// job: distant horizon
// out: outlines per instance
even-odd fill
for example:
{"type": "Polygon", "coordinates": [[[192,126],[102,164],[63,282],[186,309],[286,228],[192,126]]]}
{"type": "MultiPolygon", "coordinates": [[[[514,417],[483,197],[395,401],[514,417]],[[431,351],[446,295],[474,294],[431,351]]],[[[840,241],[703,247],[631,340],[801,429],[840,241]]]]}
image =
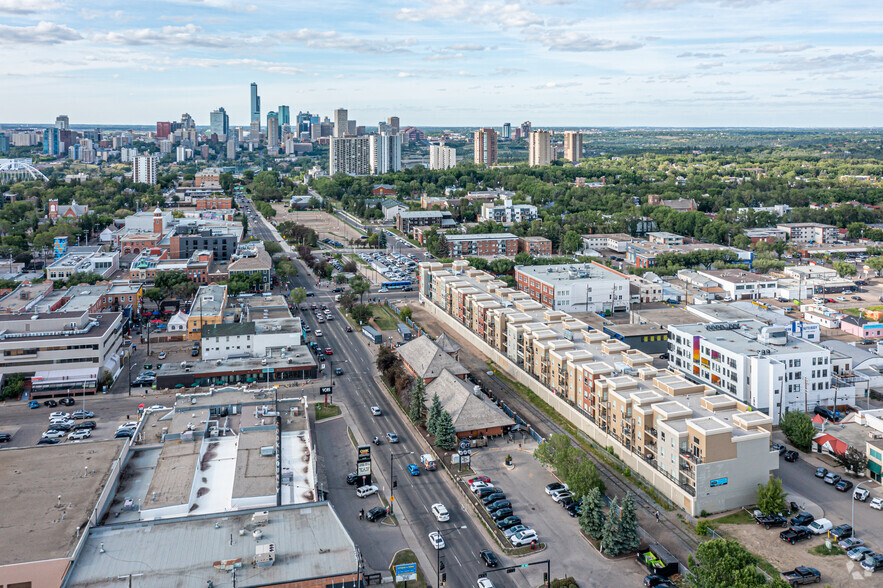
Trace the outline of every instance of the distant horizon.
{"type": "Polygon", "coordinates": [[[883,52],[879,40],[879,0],[854,0],[846,4],[820,0],[525,0],[350,0],[346,2],[259,0],[167,0],[123,5],[107,0],[0,0],[0,44],[2,48],[0,114],[16,120],[44,120],[65,112],[74,121],[177,120],[182,112],[190,112],[198,124],[207,125],[210,111],[224,106],[235,127],[250,122],[250,83],[256,83],[261,100],[261,122],[280,105],[330,116],[334,108],[347,108],[350,118],[372,126],[394,114],[405,124],[443,129],[450,118],[469,128],[530,120],[536,128],[559,128],[579,120],[592,120],[591,128],[883,128],[883,52]]]}

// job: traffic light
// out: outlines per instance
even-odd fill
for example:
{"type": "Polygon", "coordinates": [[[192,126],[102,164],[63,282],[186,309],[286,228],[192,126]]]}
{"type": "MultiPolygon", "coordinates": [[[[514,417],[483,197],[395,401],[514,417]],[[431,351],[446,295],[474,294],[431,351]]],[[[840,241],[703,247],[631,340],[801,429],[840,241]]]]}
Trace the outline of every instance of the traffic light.
{"type": "Polygon", "coordinates": [[[446,572],[443,572],[441,575],[441,579],[442,585],[445,585],[446,581],[446,572]]]}
{"type": "Polygon", "coordinates": [[[548,572],[544,572],[543,575],[543,579],[544,585],[548,585],[549,577],[548,572]]]}
{"type": "Polygon", "coordinates": [[[394,489],[397,488],[397,480],[394,479],[393,482],[393,487],[394,489]]]}

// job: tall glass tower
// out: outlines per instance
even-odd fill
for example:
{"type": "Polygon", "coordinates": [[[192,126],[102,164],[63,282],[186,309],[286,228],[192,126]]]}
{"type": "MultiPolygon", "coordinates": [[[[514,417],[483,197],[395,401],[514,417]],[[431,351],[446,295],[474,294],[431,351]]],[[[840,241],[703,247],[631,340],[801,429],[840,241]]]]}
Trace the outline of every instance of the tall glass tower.
{"type": "Polygon", "coordinates": [[[260,97],[258,94],[258,89],[257,84],[253,82],[251,85],[251,122],[257,121],[260,122],[261,116],[260,97]]]}

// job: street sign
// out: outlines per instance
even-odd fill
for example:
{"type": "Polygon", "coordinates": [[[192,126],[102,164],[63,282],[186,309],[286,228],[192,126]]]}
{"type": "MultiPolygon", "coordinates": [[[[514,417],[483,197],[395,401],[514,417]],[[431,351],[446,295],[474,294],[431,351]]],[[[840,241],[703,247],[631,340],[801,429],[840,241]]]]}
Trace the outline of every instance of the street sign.
{"type": "Polygon", "coordinates": [[[324,362],[322,365],[321,363],[320,369],[324,370],[326,366],[325,366],[324,362]]]}
{"type": "Polygon", "coordinates": [[[362,462],[357,462],[357,475],[362,476],[367,476],[371,475],[371,461],[364,461],[362,462]]]}
{"type": "Polygon", "coordinates": [[[325,386],[327,387],[320,387],[320,393],[323,394],[329,394],[333,393],[331,387],[329,386],[325,386]]]}
{"type": "Polygon", "coordinates": [[[418,579],[417,577],[416,563],[412,563],[408,564],[399,564],[395,566],[395,582],[404,582],[418,579]]]}
{"type": "Polygon", "coordinates": [[[263,370],[262,368],[262,373],[272,373],[274,372],[274,368],[264,368],[263,370]]]}

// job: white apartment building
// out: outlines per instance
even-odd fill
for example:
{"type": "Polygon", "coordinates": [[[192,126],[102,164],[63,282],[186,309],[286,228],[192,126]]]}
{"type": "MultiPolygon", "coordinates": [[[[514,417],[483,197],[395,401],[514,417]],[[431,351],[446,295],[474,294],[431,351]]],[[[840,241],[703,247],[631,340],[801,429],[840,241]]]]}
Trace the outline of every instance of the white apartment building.
{"type": "Polygon", "coordinates": [[[838,239],[838,230],[835,226],[819,223],[783,223],[776,225],[776,228],[787,232],[789,240],[801,243],[824,244],[832,243],[838,239]]]}
{"type": "Polygon", "coordinates": [[[154,155],[138,155],[132,159],[133,166],[132,171],[132,179],[134,183],[157,184],[157,172],[158,158],[154,155]]]}
{"type": "Polygon", "coordinates": [[[538,218],[538,210],[536,206],[525,204],[513,204],[511,199],[505,198],[502,205],[498,205],[491,203],[486,203],[482,204],[481,215],[481,220],[509,224],[524,221],[531,221],[538,218]]]}
{"type": "Polygon", "coordinates": [[[583,249],[594,250],[611,250],[620,253],[626,253],[629,243],[639,240],[630,235],[623,233],[618,233],[614,234],[600,234],[582,235],[583,249]]]}
{"type": "Polygon", "coordinates": [[[371,154],[370,137],[364,136],[362,137],[332,137],[330,144],[330,162],[329,171],[330,175],[340,172],[355,176],[371,174],[371,154]]]}
{"type": "Polygon", "coordinates": [[[700,276],[707,278],[723,289],[726,293],[725,298],[733,301],[738,300],[769,298],[775,297],[777,285],[777,279],[739,269],[726,269],[724,270],[708,270],[695,272],[700,276]]]}
{"type": "Polygon", "coordinates": [[[517,288],[539,302],[555,310],[565,312],[587,312],[602,313],[608,311],[629,310],[631,301],[631,296],[628,276],[595,262],[586,264],[538,266],[515,266],[514,273],[517,288]]]}
{"type": "Polygon", "coordinates": [[[552,135],[550,131],[539,130],[530,132],[529,139],[529,162],[530,166],[542,166],[549,165],[554,157],[552,149],[551,140],[552,135]]]}
{"type": "Polygon", "coordinates": [[[457,163],[456,154],[456,149],[452,147],[448,147],[443,144],[437,145],[430,145],[430,152],[429,169],[434,170],[449,169],[455,167],[457,163]]]}
{"type": "Polygon", "coordinates": [[[302,329],[301,319],[296,317],[287,319],[260,319],[248,322],[212,324],[204,326],[201,342],[202,360],[209,361],[245,357],[265,357],[274,352],[286,353],[293,348],[301,345],[302,329]]]}
{"type": "Polygon", "coordinates": [[[817,405],[828,406],[834,404],[835,393],[839,404],[850,404],[854,402],[855,388],[847,385],[832,387],[831,355],[829,350],[808,341],[791,336],[783,326],[767,326],[755,320],[733,322],[680,325],[669,325],[669,367],[685,374],[692,380],[708,384],[768,414],[776,425],[783,413],[791,410],[810,411],[817,405]]]}
{"type": "Polygon", "coordinates": [[[382,133],[369,136],[370,174],[377,175],[392,172],[400,171],[402,167],[401,158],[402,140],[402,136],[398,134],[386,134],[382,133]]]}

